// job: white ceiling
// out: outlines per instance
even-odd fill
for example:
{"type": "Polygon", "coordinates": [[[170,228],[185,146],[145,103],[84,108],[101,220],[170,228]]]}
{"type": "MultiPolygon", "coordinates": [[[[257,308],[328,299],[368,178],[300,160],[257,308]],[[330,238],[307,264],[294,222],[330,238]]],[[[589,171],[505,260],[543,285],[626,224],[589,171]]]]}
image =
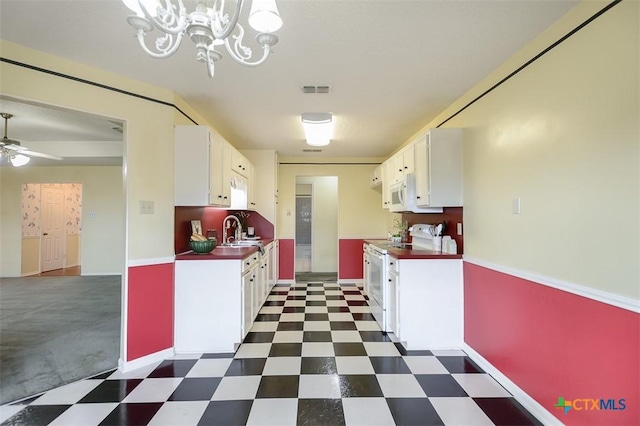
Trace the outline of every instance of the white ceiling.
{"type": "MultiPolygon", "coordinates": [[[[120,0],[65,1],[61,0],[0,0],[0,37],[19,44],[173,90],[199,111],[225,137],[238,149],[275,149],[283,156],[317,155],[328,156],[386,156],[457,98],[573,7],[578,1],[522,0],[423,0],[277,0],[284,26],[277,34],[280,40],[267,62],[256,68],[242,67],[226,55],[216,65],[216,77],[209,79],[204,65],[196,62],[194,44],[186,36],[180,49],[172,58],[161,60],[150,58],[142,51],[126,21],[129,11],[120,0]],[[334,139],[322,154],[303,154],[304,143],[300,113],[332,111],[336,125],[334,139]],[[305,85],[330,85],[330,94],[304,95],[300,89],[305,85]]],[[[15,111],[15,128],[10,127],[10,137],[37,141],[40,137],[22,129],[15,111]]],[[[184,2],[190,9],[194,2],[184,2]]]]}

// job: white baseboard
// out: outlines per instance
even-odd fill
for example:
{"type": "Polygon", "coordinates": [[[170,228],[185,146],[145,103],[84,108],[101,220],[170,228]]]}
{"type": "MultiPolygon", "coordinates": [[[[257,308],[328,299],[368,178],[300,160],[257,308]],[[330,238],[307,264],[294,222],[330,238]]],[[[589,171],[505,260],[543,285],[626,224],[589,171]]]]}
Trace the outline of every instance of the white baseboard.
{"type": "Polygon", "coordinates": [[[362,285],[364,284],[364,280],[362,279],[338,279],[338,283],[341,284],[346,284],[350,283],[358,285],[362,285]]]}
{"type": "Polygon", "coordinates": [[[121,358],[119,359],[118,364],[118,368],[121,372],[125,373],[136,369],[141,368],[154,363],[173,357],[175,354],[174,348],[173,347],[130,361],[125,361],[121,358]]]}
{"type": "Polygon", "coordinates": [[[295,280],[293,279],[278,279],[276,285],[281,284],[288,284],[290,285],[295,284],[295,280]]]}
{"type": "Polygon", "coordinates": [[[555,425],[562,426],[563,424],[545,408],[490,363],[486,359],[467,344],[464,343],[463,348],[464,352],[480,367],[497,381],[501,385],[527,410],[545,425],[555,425]]]}

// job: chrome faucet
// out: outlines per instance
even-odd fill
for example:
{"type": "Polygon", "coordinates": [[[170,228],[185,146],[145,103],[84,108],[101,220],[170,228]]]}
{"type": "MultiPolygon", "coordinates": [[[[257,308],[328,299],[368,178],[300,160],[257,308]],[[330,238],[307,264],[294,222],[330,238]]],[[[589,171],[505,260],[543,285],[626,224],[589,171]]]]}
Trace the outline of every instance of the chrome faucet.
{"type": "Polygon", "coordinates": [[[232,215],[228,215],[223,221],[223,230],[225,239],[227,243],[230,243],[232,238],[235,242],[241,239],[242,231],[242,226],[239,220],[236,216],[232,215]],[[227,236],[228,230],[232,228],[230,221],[235,221],[236,225],[235,236],[227,236]]]}

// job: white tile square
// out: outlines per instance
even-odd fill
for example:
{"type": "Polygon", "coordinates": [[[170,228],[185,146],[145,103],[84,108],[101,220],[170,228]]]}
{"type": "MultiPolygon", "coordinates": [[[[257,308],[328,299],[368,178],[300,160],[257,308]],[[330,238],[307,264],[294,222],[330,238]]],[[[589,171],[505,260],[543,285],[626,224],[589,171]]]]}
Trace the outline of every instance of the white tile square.
{"type": "Polygon", "coordinates": [[[196,426],[201,418],[210,401],[170,401],[162,405],[162,406],[147,425],[153,426],[173,426],[177,425],[184,426],[196,426]]]}
{"type": "Polygon", "coordinates": [[[329,342],[304,342],[302,345],[302,349],[301,353],[302,357],[333,357],[335,354],[333,343],[329,342]]]}
{"type": "Polygon", "coordinates": [[[306,298],[307,301],[324,301],[326,300],[326,296],[322,295],[310,295],[306,296],[306,298]]]}
{"type": "Polygon", "coordinates": [[[345,301],[347,300],[327,300],[326,302],[326,306],[331,307],[339,307],[348,306],[348,303],[345,301]]]}
{"type": "Polygon", "coordinates": [[[494,424],[488,417],[472,399],[468,397],[432,397],[428,399],[445,425],[467,425],[488,426],[494,424]]]}
{"type": "Polygon", "coordinates": [[[253,401],[252,407],[247,422],[247,426],[295,426],[297,421],[297,416],[298,400],[294,398],[261,398],[253,401]]]}
{"type": "Polygon", "coordinates": [[[175,355],[166,359],[175,360],[179,360],[200,359],[203,354],[204,353],[176,353],[175,355]]]}
{"type": "Polygon", "coordinates": [[[0,406],[0,423],[1,423],[8,419],[20,411],[24,409],[28,405],[4,405],[0,406]]]}
{"type": "Polygon", "coordinates": [[[394,343],[390,342],[363,342],[364,345],[367,352],[368,356],[400,356],[400,354],[394,343]]]}
{"type": "Polygon", "coordinates": [[[470,397],[511,397],[511,394],[508,392],[489,375],[478,373],[473,374],[452,374],[452,377],[457,381],[470,397]]]}
{"type": "Polygon", "coordinates": [[[337,296],[342,295],[342,291],[338,289],[325,289],[325,295],[328,296],[337,296]]]}
{"type": "Polygon", "coordinates": [[[331,331],[330,327],[330,323],[327,321],[305,321],[303,325],[303,330],[306,331],[331,331]]]}
{"type": "Polygon", "coordinates": [[[223,377],[212,397],[212,400],[242,400],[255,399],[261,378],[261,376],[231,376],[223,377]]]}
{"type": "Polygon", "coordinates": [[[137,378],[144,379],[159,366],[162,361],[158,361],[140,368],[135,369],[124,373],[119,370],[114,371],[107,379],[108,380],[138,379],[137,378]]]}
{"type": "Polygon", "coordinates": [[[305,309],[305,313],[328,313],[328,309],[327,306],[306,306],[305,309]]]}
{"type": "Polygon", "coordinates": [[[276,331],[274,337],[272,341],[274,343],[301,343],[303,340],[303,331],[276,331]]]}
{"type": "Polygon", "coordinates": [[[75,404],[65,411],[52,422],[48,426],[63,426],[76,425],[89,426],[98,425],[117,407],[118,403],[89,403],[85,404],[75,404]]]}
{"type": "Polygon", "coordinates": [[[331,330],[332,342],[362,342],[362,338],[359,332],[355,330],[331,330]]]}
{"type": "Polygon", "coordinates": [[[306,301],[304,300],[287,300],[284,306],[287,307],[305,307],[306,305],[306,301]]]}
{"type": "Polygon", "coordinates": [[[278,326],[278,322],[276,321],[257,321],[256,323],[255,321],[250,331],[251,332],[272,332],[276,331],[278,326]]]}
{"type": "Polygon", "coordinates": [[[74,382],[48,391],[31,403],[31,405],[56,405],[75,404],[81,399],[103,382],[103,380],[81,380],[83,381],[74,382]]]}
{"type": "Polygon", "coordinates": [[[355,321],[356,327],[358,331],[381,331],[381,329],[379,325],[376,321],[355,321]]]}
{"type": "Polygon", "coordinates": [[[353,321],[353,316],[349,313],[330,313],[328,314],[330,322],[331,321],[353,321]]]}
{"type": "Polygon", "coordinates": [[[345,300],[365,300],[365,297],[362,295],[354,295],[346,294],[345,296],[344,294],[345,300]]]}
{"type": "Polygon", "coordinates": [[[270,351],[271,347],[271,343],[245,343],[240,346],[235,355],[234,358],[266,358],[270,351]]]}
{"type": "Polygon", "coordinates": [[[266,300],[269,301],[284,301],[287,299],[287,295],[269,295],[266,300]]]}
{"type": "Polygon", "coordinates": [[[166,402],[168,399],[183,379],[182,376],[178,378],[154,378],[146,379],[137,386],[126,396],[122,402],[127,403],[158,402],[166,402]]]}
{"type": "Polygon", "coordinates": [[[315,374],[313,375],[301,375],[300,377],[298,398],[309,399],[315,398],[326,399],[336,399],[341,398],[339,375],[325,375],[315,374]]]}
{"type": "Polygon", "coordinates": [[[280,322],[300,322],[304,321],[305,315],[304,313],[284,313],[280,315],[280,322]]]}
{"type": "Polygon", "coordinates": [[[301,357],[269,357],[266,361],[262,374],[263,376],[278,375],[299,375],[301,371],[301,357]]]}
{"type": "Polygon", "coordinates": [[[284,307],[282,306],[265,306],[260,309],[259,313],[262,314],[278,314],[282,313],[284,307]]]}
{"type": "Polygon", "coordinates": [[[305,296],[306,294],[306,290],[292,290],[294,291],[289,291],[289,295],[296,296],[305,296]]]}
{"type": "Polygon", "coordinates": [[[371,312],[371,308],[368,306],[351,306],[350,309],[351,312],[356,313],[369,313],[371,312]]]}
{"type": "Polygon", "coordinates": [[[371,363],[369,357],[363,356],[345,356],[343,357],[335,357],[337,369],[338,374],[376,374],[371,363]]]}
{"type": "Polygon", "coordinates": [[[389,408],[384,398],[343,398],[342,401],[346,426],[360,426],[383,425],[394,425],[395,423],[389,408]]]}
{"type": "Polygon", "coordinates": [[[448,370],[444,366],[435,356],[404,356],[403,358],[405,362],[413,374],[449,374],[448,370]]]}
{"type": "Polygon", "coordinates": [[[435,356],[466,356],[468,355],[461,350],[452,349],[450,350],[431,350],[431,353],[435,356]]]}
{"type": "Polygon", "coordinates": [[[199,359],[185,376],[189,378],[200,377],[223,377],[232,361],[232,358],[217,358],[215,359],[199,359]]]}
{"type": "Polygon", "coordinates": [[[376,376],[383,393],[386,398],[413,398],[418,397],[425,398],[426,394],[413,374],[380,374],[376,376]]]}

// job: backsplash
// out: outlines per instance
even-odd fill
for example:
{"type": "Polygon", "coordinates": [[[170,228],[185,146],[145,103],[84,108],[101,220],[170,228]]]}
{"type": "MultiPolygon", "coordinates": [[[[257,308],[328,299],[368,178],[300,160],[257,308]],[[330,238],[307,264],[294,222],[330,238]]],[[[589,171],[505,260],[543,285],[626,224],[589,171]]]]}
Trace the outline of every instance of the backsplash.
{"type": "MultiPolygon", "coordinates": [[[[406,220],[410,226],[414,224],[436,224],[444,222],[446,227],[443,235],[449,236],[456,241],[458,252],[458,254],[464,254],[464,239],[462,235],[457,235],[457,223],[463,223],[463,207],[445,207],[442,213],[402,213],[402,221],[406,220]]],[[[463,233],[464,235],[464,225],[463,227],[463,233]]]]}

